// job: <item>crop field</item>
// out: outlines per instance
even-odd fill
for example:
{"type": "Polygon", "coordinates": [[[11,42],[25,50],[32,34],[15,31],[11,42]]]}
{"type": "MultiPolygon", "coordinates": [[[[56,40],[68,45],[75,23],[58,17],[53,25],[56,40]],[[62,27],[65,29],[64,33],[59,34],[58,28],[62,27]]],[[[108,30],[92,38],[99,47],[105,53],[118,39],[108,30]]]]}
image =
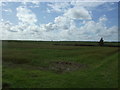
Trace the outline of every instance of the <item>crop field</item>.
{"type": "MultiPolygon", "coordinates": [[[[97,46],[75,46],[75,44],[92,45],[96,45],[99,43],[95,42],[75,42],[73,41],[65,42],[45,41],[33,41],[3,41],[2,44],[2,84],[3,88],[117,88],[118,86],[118,57],[119,51],[118,47],[97,46]]],[[[107,42],[104,44],[109,45],[118,45],[118,43],[112,42],[107,42]]]]}

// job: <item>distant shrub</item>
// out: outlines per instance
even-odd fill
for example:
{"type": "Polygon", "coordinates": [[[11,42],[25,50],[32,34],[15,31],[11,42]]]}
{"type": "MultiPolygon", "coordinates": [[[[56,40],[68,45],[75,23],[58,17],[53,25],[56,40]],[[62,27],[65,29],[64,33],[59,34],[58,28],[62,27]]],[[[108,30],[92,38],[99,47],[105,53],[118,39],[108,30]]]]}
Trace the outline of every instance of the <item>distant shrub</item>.
{"type": "Polygon", "coordinates": [[[104,41],[102,37],[99,42],[99,45],[102,46],[104,45],[104,41]]]}

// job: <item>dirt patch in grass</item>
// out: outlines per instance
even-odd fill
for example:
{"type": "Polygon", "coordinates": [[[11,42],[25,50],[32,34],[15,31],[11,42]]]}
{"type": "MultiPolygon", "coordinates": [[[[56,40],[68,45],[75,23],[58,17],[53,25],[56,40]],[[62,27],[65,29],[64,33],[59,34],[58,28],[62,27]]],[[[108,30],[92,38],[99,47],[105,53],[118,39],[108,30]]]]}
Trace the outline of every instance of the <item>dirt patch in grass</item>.
{"type": "Polygon", "coordinates": [[[73,71],[81,69],[85,69],[87,66],[87,65],[74,62],[62,61],[55,61],[57,62],[52,62],[49,67],[49,69],[58,73],[70,72],[73,71]]]}
{"type": "MultiPolygon", "coordinates": [[[[39,70],[48,71],[52,71],[56,73],[62,73],[69,72],[77,70],[85,69],[88,68],[88,65],[80,63],[67,61],[52,61],[54,62],[49,62],[49,65],[45,67],[41,66],[36,65],[38,66],[27,64],[21,64],[11,63],[5,62],[2,64],[6,67],[8,67],[15,68],[20,67],[31,70],[39,70]]],[[[38,77],[36,76],[31,76],[34,77],[38,77]]]]}

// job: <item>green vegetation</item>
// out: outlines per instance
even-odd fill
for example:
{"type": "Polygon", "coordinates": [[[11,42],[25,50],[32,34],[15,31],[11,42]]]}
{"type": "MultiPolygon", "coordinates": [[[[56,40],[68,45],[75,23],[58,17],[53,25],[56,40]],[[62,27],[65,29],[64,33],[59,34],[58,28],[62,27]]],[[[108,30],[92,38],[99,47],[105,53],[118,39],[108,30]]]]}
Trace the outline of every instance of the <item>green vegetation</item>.
{"type": "MultiPolygon", "coordinates": [[[[118,86],[118,56],[119,52],[118,47],[104,47],[96,46],[98,47],[90,46],[71,46],[53,45],[57,43],[68,44],[99,44],[96,42],[41,42],[21,41],[3,41],[3,50],[2,54],[3,58],[3,73],[2,71],[3,77],[3,87],[6,88],[117,88],[118,86]]],[[[119,43],[110,42],[112,43],[104,42],[106,44],[112,45],[116,45],[119,43]]]]}

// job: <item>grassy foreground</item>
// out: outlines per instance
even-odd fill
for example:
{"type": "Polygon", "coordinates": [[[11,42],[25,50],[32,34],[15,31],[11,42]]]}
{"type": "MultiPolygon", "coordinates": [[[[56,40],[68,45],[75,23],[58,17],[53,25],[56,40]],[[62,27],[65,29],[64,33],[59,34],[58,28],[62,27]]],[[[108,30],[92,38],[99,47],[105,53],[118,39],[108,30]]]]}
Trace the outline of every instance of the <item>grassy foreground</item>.
{"type": "MultiPolygon", "coordinates": [[[[2,52],[2,66],[3,88],[117,88],[118,86],[118,56],[119,52],[118,47],[102,47],[96,46],[98,47],[88,46],[69,46],[53,45],[56,43],[62,43],[66,44],[71,43],[69,44],[77,43],[98,44],[94,42],[31,42],[23,41],[25,42],[19,41],[21,42],[11,41],[3,41],[2,52]]],[[[106,43],[109,44],[117,44],[115,43],[106,43]]]]}

